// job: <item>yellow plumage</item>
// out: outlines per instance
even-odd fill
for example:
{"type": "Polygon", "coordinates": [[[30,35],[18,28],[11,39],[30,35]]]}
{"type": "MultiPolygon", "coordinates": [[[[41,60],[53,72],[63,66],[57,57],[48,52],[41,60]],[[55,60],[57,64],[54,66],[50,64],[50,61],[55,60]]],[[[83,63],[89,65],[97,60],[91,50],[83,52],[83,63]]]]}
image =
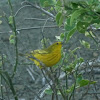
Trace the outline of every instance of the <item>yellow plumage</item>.
{"type": "Polygon", "coordinates": [[[29,59],[33,61],[34,61],[35,64],[41,68],[42,67],[40,63],[41,61],[44,65],[45,64],[46,67],[50,67],[54,65],[59,62],[59,61],[61,58],[61,51],[62,43],[61,42],[57,42],[53,44],[47,48],[42,50],[37,50],[31,51],[31,53],[27,56],[32,56],[36,58],[36,59],[35,59],[31,57],[29,59]],[[37,58],[39,60],[36,60],[37,58]]]}

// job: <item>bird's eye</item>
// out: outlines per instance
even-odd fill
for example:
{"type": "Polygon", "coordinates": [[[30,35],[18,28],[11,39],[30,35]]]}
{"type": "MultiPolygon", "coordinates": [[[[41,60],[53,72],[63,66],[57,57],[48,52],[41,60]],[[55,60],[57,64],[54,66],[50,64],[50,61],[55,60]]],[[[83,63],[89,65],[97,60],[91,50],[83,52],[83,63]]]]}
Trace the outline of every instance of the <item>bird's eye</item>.
{"type": "Polygon", "coordinates": [[[58,46],[58,43],[57,44],[58,46]]]}

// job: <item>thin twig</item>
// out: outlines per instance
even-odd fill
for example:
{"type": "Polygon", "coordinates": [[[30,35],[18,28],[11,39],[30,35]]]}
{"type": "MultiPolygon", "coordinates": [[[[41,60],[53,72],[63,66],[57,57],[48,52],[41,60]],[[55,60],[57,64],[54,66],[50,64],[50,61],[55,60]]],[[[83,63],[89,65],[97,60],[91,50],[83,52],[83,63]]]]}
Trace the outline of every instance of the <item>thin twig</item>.
{"type": "Polygon", "coordinates": [[[17,11],[14,16],[15,18],[21,10],[26,7],[33,7],[30,5],[25,5],[23,6],[17,10],[17,11]]]}
{"type": "Polygon", "coordinates": [[[43,73],[43,69],[41,69],[41,71],[46,80],[53,91],[53,88],[51,84],[48,80],[44,72],[43,73]]]}
{"type": "Polygon", "coordinates": [[[51,67],[50,68],[51,74],[49,74],[49,78],[52,80],[53,84],[54,93],[56,97],[56,100],[58,100],[58,96],[57,93],[58,89],[57,88],[56,75],[54,75],[54,73],[51,67]],[[52,73],[52,77],[51,75],[52,73]]]}
{"type": "Polygon", "coordinates": [[[47,47],[45,42],[45,38],[43,32],[47,22],[50,18],[49,18],[47,19],[46,19],[42,29],[42,34],[41,32],[42,35],[44,46],[47,47]]]}
{"type": "Polygon", "coordinates": [[[23,18],[26,20],[34,20],[41,21],[45,21],[47,20],[53,22],[55,21],[51,18],[47,19],[35,18],[23,18]]]}
{"type": "Polygon", "coordinates": [[[31,92],[35,94],[38,99],[38,100],[42,100],[37,93],[32,90],[34,89],[32,89],[28,86],[26,84],[26,86],[31,92]]]}
{"type": "Polygon", "coordinates": [[[27,70],[33,81],[35,81],[35,79],[32,73],[31,74],[31,70],[29,68],[25,69],[27,70]]]}
{"type": "MultiPolygon", "coordinates": [[[[66,84],[66,91],[68,88],[68,77],[67,72],[65,72],[66,84]]],[[[68,95],[67,93],[66,99],[68,100],[68,95]]]]}
{"type": "Polygon", "coordinates": [[[45,10],[37,5],[33,5],[33,4],[27,1],[25,1],[21,4],[27,3],[25,4],[28,4],[37,9],[41,11],[47,15],[53,18],[55,18],[55,16],[51,13],[45,10]]]}
{"type": "MultiPolygon", "coordinates": [[[[3,80],[2,75],[0,78],[1,78],[0,82],[1,80],[0,85],[1,92],[2,100],[4,98],[3,91],[3,80]]],[[[4,56],[2,54],[1,58],[2,56],[2,62],[1,60],[2,64],[2,69],[0,66],[0,70],[3,70],[4,68],[4,56]]]]}
{"type": "Polygon", "coordinates": [[[98,41],[91,35],[90,31],[88,31],[89,34],[96,44],[98,45],[98,41]]]}
{"type": "MultiPolygon", "coordinates": [[[[25,28],[15,29],[18,31],[28,30],[35,29],[42,29],[43,27],[44,26],[40,26],[36,27],[31,27],[25,28]]],[[[58,28],[58,26],[57,25],[54,25],[50,26],[46,26],[43,28],[58,28]]],[[[11,31],[8,31],[4,32],[0,32],[0,34],[9,33],[7,32],[12,33],[12,31],[11,31]]],[[[60,26],[63,27],[65,26],[60,26]]]]}
{"type": "Polygon", "coordinates": [[[16,54],[15,60],[14,71],[12,75],[12,79],[13,78],[16,72],[16,70],[18,63],[18,40],[17,35],[18,33],[16,29],[16,25],[15,18],[13,12],[13,8],[10,0],[8,0],[8,2],[10,9],[11,14],[13,22],[13,24],[12,28],[13,26],[12,30],[15,34],[15,54],[16,52],[15,56],[16,54]]]}
{"type": "Polygon", "coordinates": [[[86,93],[91,95],[92,94],[100,94],[100,92],[90,92],[86,93]]]}
{"type": "MultiPolygon", "coordinates": [[[[91,79],[92,77],[94,81],[95,80],[93,70],[94,72],[94,67],[92,67],[94,66],[90,67],[91,71],[91,79]]],[[[93,84],[94,88],[92,89],[96,92],[97,92],[97,88],[95,84],[93,84]]],[[[100,99],[97,95],[98,94],[94,94],[94,95],[96,98],[98,100],[100,99]]],[[[88,65],[89,67],[89,64],[88,65]]]]}
{"type": "Polygon", "coordinates": [[[72,95],[73,96],[73,100],[75,100],[75,96],[76,84],[76,80],[78,75],[78,71],[81,64],[81,63],[76,67],[75,74],[75,81],[73,90],[69,98],[69,100],[71,100],[72,95]]]}

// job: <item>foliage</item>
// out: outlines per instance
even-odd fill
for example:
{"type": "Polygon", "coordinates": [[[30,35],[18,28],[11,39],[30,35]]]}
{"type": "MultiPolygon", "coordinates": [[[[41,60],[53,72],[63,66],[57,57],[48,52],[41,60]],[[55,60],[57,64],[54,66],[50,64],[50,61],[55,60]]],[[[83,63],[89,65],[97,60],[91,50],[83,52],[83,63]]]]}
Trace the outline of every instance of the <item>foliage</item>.
{"type": "MultiPolygon", "coordinates": [[[[83,34],[88,37],[93,39],[96,44],[98,44],[95,38],[95,36],[91,30],[91,27],[94,26],[95,28],[100,27],[100,9],[99,4],[100,6],[100,1],[98,0],[89,0],[85,1],[81,0],[56,0],[40,0],[41,5],[45,8],[49,7],[49,10],[52,6],[54,11],[55,9],[56,11],[55,20],[57,24],[59,27],[64,26],[64,28],[65,32],[60,34],[60,36],[56,36],[56,38],[63,42],[68,43],[71,38],[75,33],[76,32],[82,33],[83,34]]],[[[65,90],[67,94],[64,94],[67,99],[70,100],[72,96],[76,89],[96,83],[96,81],[92,81],[87,79],[84,79],[81,73],[78,72],[80,66],[84,60],[82,59],[84,58],[78,58],[76,54],[73,53],[77,52],[77,48],[76,46],[75,50],[70,51],[68,55],[64,54],[64,52],[63,51],[63,56],[65,57],[64,61],[60,61],[64,63],[62,64],[62,68],[61,68],[64,73],[65,71],[66,76],[69,77],[73,72],[74,76],[74,80],[75,79],[74,83],[70,86],[64,86],[62,87],[66,87],[68,88],[61,91],[63,91],[65,90]],[[71,61],[72,59],[72,63],[71,61]]],[[[82,40],[79,42],[85,47],[90,50],[91,46],[88,41],[82,40]]],[[[62,96],[64,100],[66,99],[64,97],[60,90],[60,93],[62,96]]],[[[69,84],[67,82],[68,77],[65,84],[69,84]]],[[[52,94],[51,92],[48,93],[52,94]]],[[[56,84],[58,84],[57,82],[56,84]]],[[[62,84],[61,82],[60,84],[62,84]]]]}

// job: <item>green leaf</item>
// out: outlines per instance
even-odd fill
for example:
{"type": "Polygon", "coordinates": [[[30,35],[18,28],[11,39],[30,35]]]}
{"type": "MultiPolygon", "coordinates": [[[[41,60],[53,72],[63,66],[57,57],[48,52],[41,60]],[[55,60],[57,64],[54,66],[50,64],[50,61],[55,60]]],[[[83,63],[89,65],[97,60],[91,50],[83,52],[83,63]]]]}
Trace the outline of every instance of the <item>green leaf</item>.
{"type": "Polygon", "coordinates": [[[0,61],[0,68],[2,65],[2,61],[0,61]]]}
{"type": "Polygon", "coordinates": [[[83,61],[84,63],[84,60],[81,56],[79,59],[78,57],[78,62],[82,63],[83,61]]]}
{"type": "Polygon", "coordinates": [[[63,24],[64,16],[62,14],[59,20],[59,24],[57,25],[61,26],[63,24]]]}
{"type": "Polygon", "coordinates": [[[86,0],[86,2],[88,5],[92,5],[94,0],[86,0]]]}
{"type": "Polygon", "coordinates": [[[59,24],[59,20],[62,14],[61,12],[58,12],[56,16],[56,20],[57,24],[59,24]]]}
{"type": "Polygon", "coordinates": [[[47,94],[51,95],[53,92],[51,88],[50,89],[46,89],[45,92],[47,94]]]}
{"type": "Polygon", "coordinates": [[[82,9],[76,10],[74,11],[71,16],[70,25],[72,25],[75,19],[77,19],[79,16],[85,12],[86,12],[86,9],[84,9],[80,8],[82,9]]]}
{"type": "Polygon", "coordinates": [[[57,94],[60,95],[61,95],[61,92],[58,90],[57,94]]]}
{"type": "Polygon", "coordinates": [[[96,24],[100,24],[100,18],[94,18],[91,22],[91,24],[98,23],[96,24]]]}
{"type": "Polygon", "coordinates": [[[13,24],[13,16],[9,16],[9,20],[8,18],[9,21],[9,24],[13,24]]]}
{"type": "Polygon", "coordinates": [[[0,19],[0,24],[2,24],[2,21],[0,19]]]}
{"type": "Polygon", "coordinates": [[[49,9],[52,11],[55,9],[52,7],[49,9]]]}
{"type": "Polygon", "coordinates": [[[72,92],[74,88],[74,84],[71,84],[73,85],[66,90],[67,93],[71,93],[72,92]]]}
{"type": "Polygon", "coordinates": [[[79,83],[80,87],[81,87],[91,84],[95,84],[96,82],[97,81],[92,81],[83,79],[83,81],[82,79],[79,83]]]}
{"type": "Polygon", "coordinates": [[[0,62],[2,60],[2,56],[0,54],[0,62]]]}
{"type": "Polygon", "coordinates": [[[83,40],[79,42],[85,47],[89,49],[90,49],[90,44],[87,42],[83,40]]]}
{"type": "Polygon", "coordinates": [[[81,33],[86,33],[84,32],[88,29],[87,28],[90,24],[91,23],[79,21],[77,24],[77,30],[81,33]]]}
{"type": "Polygon", "coordinates": [[[61,33],[60,36],[60,38],[64,38],[64,33],[61,33]]]}
{"type": "Polygon", "coordinates": [[[40,0],[40,2],[41,6],[46,7],[50,6],[55,4],[57,2],[54,0],[40,0]]]}
{"type": "Polygon", "coordinates": [[[61,0],[58,0],[56,4],[58,6],[62,6],[62,4],[61,0]]]}
{"type": "Polygon", "coordinates": [[[93,19],[93,17],[88,15],[84,15],[86,16],[83,16],[83,20],[88,23],[91,23],[93,19]]]}
{"type": "Polygon", "coordinates": [[[7,57],[4,53],[3,55],[3,59],[6,59],[7,57]]]}
{"type": "Polygon", "coordinates": [[[71,63],[71,64],[67,66],[63,66],[62,70],[64,71],[71,72],[72,72],[74,64],[71,63]]]}
{"type": "Polygon", "coordinates": [[[79,49],[80,49],[80,47],[76,47],[75,49],[71,51],[72,55],[74,53],[79,49]]]}
{"type": "Polygon", "coordinates": [[[67,43],[75,32],[76,31],[76,27],[72,29],[67,35],[66,41],[67,43]]]}
{"type": "Polygon", "coordinates": [[[45,1],[43,5],[45,7],[49,7],[50,5],[48,1],[45,1]]]}
{"type": "Polygon", "coordinates": [[[78,8],[79,5],[78,4],[73,2],[74,3],[71,3],[73,8],[75,9],[78,8]]]}
{"type": "Polygon", "coordinates": [[[81,74],[80,73],[77,77],[76,81],[79,85],[80,82],[83,78],[81,74]]]}
{"type": "Polygon", "coordinates": [[[11,39],[10,42],[11,44],[15,44],[15,39],[11,39]]]}
{"type": "Polygon", "coordinates": [[[96,5],[95,11],[96,9],[96,12],[100,12],[100,3],[97,7],[96,5]]]}
{"type": "Polygon", "coordinates": [[[74,22],[70,27],[70,16],[68,19],[67,17],[64,27],[67,32],[71,31],[76,25],[74,22]]]}
{"type": "Polygon", "coordinates": [[[10,35],[9,40],[14,39],[16,37],[14,35],[10,35]]]}
{"type": "Polygon", "coordinates": [[[73,68],[74,70],[77,64],[79,59],[78,60],[76,55],[76,59],[71,63],[67,66],[63,66],[63,70],[65,71],[72,72],[73,68]]]}
{"type": "Polygon", "coordinates": [[[15,44],[15,35],[10,35],[9,40],[9,41],[11,44],[15,44]]]}
{"type": "Polygon", "coordinates": [[[85,36],[90,37],[91,37],[91,36],[95,38],[95,36],[91,30],[89,35],[89,32],[86,31],[85,34],[85,36]],[[91,34],[91,35],[90,36],[90,34],[91,34]]]}
{"type": "Polygon", "coordinates": [[[61,26],[63,22],[64,18],[64,17],[61,12],[57,12],[59,13],[56,15],[56,21],[59,26],[61,26]]]}
{"type": "Polygon", "coordinates": [[[62,42],[65,36],[64,33],[61,33],[60,35],[60,39],[62,42]]]}

